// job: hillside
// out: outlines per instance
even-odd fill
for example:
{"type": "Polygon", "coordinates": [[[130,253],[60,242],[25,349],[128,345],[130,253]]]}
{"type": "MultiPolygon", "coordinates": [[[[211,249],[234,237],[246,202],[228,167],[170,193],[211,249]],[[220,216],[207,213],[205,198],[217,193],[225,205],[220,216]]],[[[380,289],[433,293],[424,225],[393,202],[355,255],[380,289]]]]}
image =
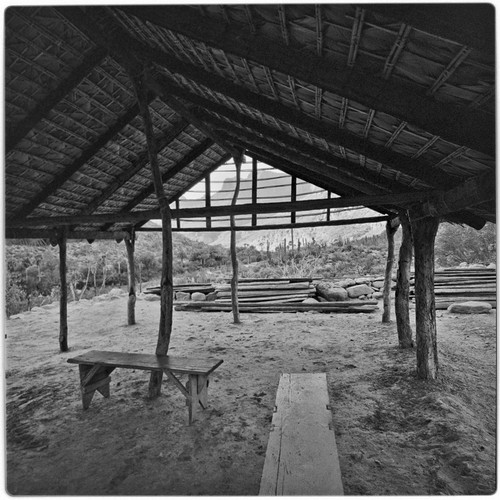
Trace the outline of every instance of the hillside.
{"type": "MultiPolygon", "coordinates": [[[[261,250],[266,250],[268,243],[271,250],[275,249],[285,241],[289,247],[293,237],[294,244],[315,241],[319,243],[332,243],[339,240],[354,240],[369,236],[378,235],[384,231],[384,222],[341,226],[289,229],[278,229],[255,231],[244,231],[238,232],[237,241],[239,246],[249,245],[261,250]]],[[[290,200],[290,178],[276,179],[281,173],[275,170],[261,170],[259,174],[259,181],[260,202],[281,202],[290,200]]],[[[219,232],[193,232],[185,233],[189,238],[209,244],[219,244],[228,248],[230,235],[228,231],[219,232]]],[[[303,201],[326,198],[326,192],[311,184],[299,182],[297,188],[297,201],[303,201]]],[[[227,178],[220,191],[212,194],[211,202],[213,206],[229,204],[234,188],[235,178],[227,178]]],[[[332,219],[346,219],[375,216],[379,214],[367,208],[332,210],[332,219]]],[[[241,179],[241,194],[239,198],[239,203],[250,203],[251,178],[247,177],[241,179]]],[[[297,222],[313,222],[325,220],[324,211],[314,211],[313,215],[305,216],[297,213],[297,222]]],[[[273,218],[266,216],[259,216],[259,223],[264,224],[277,223],[276,216],[284,221],[289,221],[289,214],[276,214],[273,218]]],[[[236,217],[237,224],[241,226],[250,225],[251,221],[248,216],[236,217]]],[[[188,225],[183,222],[184,227],[188,225]]]]}

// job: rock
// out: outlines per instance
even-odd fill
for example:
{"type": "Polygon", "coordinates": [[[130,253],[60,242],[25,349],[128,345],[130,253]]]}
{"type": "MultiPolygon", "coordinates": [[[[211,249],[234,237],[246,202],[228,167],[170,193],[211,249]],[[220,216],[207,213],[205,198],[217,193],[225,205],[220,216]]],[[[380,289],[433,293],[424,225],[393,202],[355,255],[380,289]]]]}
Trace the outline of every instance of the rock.
{"type": "Polygon", "coordinates": [[[162,298],[158,295],[154,294],[145,294],[144,299],[144,300],[149,301],[160,301],[161,299],[162,298]]]}
{"type": "Polygon", "coordinates": [[[477,301],[466,301],[468,302],[454,303],[448,307],[447,311],[451,313],[468,314],[488,314],[491,312],[492,308],[491,304],[487,302],[477,301]]]}
{"type": "Polygon", "coordinates": [[[491,263],[486,267],[489,269],[496,269],[496,265],[495,263],[491,263]]]}
{"type": "Polygon", "coordinates": [[[469,268],[474,269],[484,269],[485,267],[484,265],[480,264],[471,264],[470,263],[469,268]]]}
{"type": "Polygon", "coordinates": [[[333,283],[325,281],[321,281],[323,282],[318,283],[316,287],[317,293],[329,301],[340,301],[347,300],[348,297],[345,289],[337,286],[333,283]]]}
{"type": "Polygon", "coordinates": [[[318,301],[321,302],[328,302],[328,300],[327,299],[323,297],[318,295],[317,298],[318,301]]]}
{"type": "Polygon", "coordinates": [[[215,301],[215,300],[217,297],[217,292],[215,291],[213,292],[211,292],[206,295],[206,301],[215,301]]]}
{"type": "Polygon", "coordinates": [[[383,298],[383,293],[381,292],[374,292],[373,294],[373,298],[378,300],[379,299],[383,298]]]}
{"type": "Polygon", "coordinates": [[[468,266],[467,262],[461,262],[458,267],[463,268],[469,267],[468,266]]]}
{"type": "Polygon", "coordinates": [[[176,294],[176,300],[181,301],[187,301],[191,300],[191,294],[187,292],[177,291],[176,294]]]}
{"type": "Polygon", "coordinates": [[[319,302],[315,299],[311,297],[309,298],[308,298],[302,301],[303,304],[310,304],[317,303],[319,302]]]}
{"type": "Polygon", "coordinates": [[[371,286],[379,289],[383,289],[384,285],[384,280],[376,280],[378,281],[373,281],[371,284],[371,286]]]}
{"type": "Polygon", "coordinates": [[[335,283],[334,284],[336,287],[345,288],[356,285],[356,284],[355,280],[351,279],[344,279],[346,280],[342,280],[335,283]]]}
{"type": "Polygon", "coordinates": [[[363,295],[368,295],[373,293],[374,291],[372,288],[365,284],[361,284],[359,285],[352,286],[348,288],[347,289],[347,293],[350,298],[357,298],[363,295]]]}
{"type": "Polygon", "coordinates": [[[369,284],[370,280],[371,279],[364,277],[366,278],[361,277],[359,278],[357,278],[353,281],[355,281],[355,284],[369,284]]]}
{"type": "Polygon", "coordinates": [[[195,292],[191,294],[191,300],[196,301],[206,301],[206,295],[203,293],[199,292],[195,292]]]}
{"type": "Polygon", "coordinates": [[[110,297],[118,297],[122,296],[126,294],[126,292],[118,288],[114,288],[110,290],[107,295],[110,297]]]}

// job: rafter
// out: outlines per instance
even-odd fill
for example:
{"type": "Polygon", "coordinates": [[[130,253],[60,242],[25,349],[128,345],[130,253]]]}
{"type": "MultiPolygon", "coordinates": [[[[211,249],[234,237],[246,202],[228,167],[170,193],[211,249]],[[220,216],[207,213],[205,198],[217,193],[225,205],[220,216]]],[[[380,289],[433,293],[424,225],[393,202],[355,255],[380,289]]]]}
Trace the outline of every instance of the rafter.
{"type": "Polygon", "coordinates": [[[286,14],[286,9],[285,5],[279,3],[278,8],[278,12],[279,22],[281,30],[282,35],[285,45],[289,45],[290,43],[289,35],[288,30],[286,14]]]}
{"type": "MultiPolygon", "coordinates": [[[[401,172],[426,182],[431,186],[438,183],[445,187],[458,182],[456,179],[439,170],[433,169],[421,162],[416,163],[405,156],[372,144],[347,132],[342,131],[332,126],[326,126],[313,118],[292,109],[265,99],[258,99],[258,107],[264,106],[263,111],[290,124],[326,140],[333,141],[344,145],[350,149],[382,163],[397,171],[401,172]]],[[[246,115],[237,114],[227,108],[185,91],[163,78],[160,83],[169,93],[173,93],[201,107],[232,119],[255,129],[263,129],[264,125],[246,115]]],[[[253,105],[248,94],[241,94],[242,98],[246,95],[245,105],[253,105]]],[[[276,131],[267,129],[267,133],[275,135],[276,131]]],[[[228,83],[226,92],[230,94],[230,87],[228,83]]]]}
{"type": "Polygon", "coordinates": [[[162,11],[157,8],[124,6],[119,8],[126,12],[163,27],[183,34],[194,39],[201,40],[228,53],[248,59],[286,75],[290,75],[331,92],[369,107],[373,107],[373,98],[377,98],[377,110],[384,112],[444,138],[453,143],[466,145],[491,156],[495,155],[496,141],[494,130],[494,118],[474,110],[467,110],[466,114],[468,126],[466,131],[462,125],[465,111],[455,105],[428,99],[418,86],[402,80],[386,80],[356,68],[342,69],[328,64],[313,51],[307,54],[303,50],[299,52],[290,46],[283,45],[280,41],[254,37],[239,26],[228,25],[222,26],[206,18],[198,19],[196,12],[188,12],[170,5],[167,10],[162,11]],[[303,61],[301,65],[296,64],[297,59],[303,61]]]}
{"type": "MultiPolygon", "coordinates": [[[[85,56],[81,64],[71,72],[71,74],[55,89],[38,104],[35,109],[12,130],[8,128],[6,129],[5,150],[6,154],[14,148],[18,142],[44,118],[50,111],[54,107],[73,89],[88,75],[90,71],[102,61],[106,57],[107,53],[106,49],[99,47],[85,56]]],[[[9,72],[8,67],[5,72],[9,72]]]]}
{"type": "Polygon", "coordinates": [[[356,7],[356,12],[355,17],[353,21],[353,26],[352,30],[347,64],[348,67],[352,67],[354,66],[361,38],[365,13],[364,9],[360,7],[356,7]]]}
{"type": "Polygon", "coordinates": [[[317,54],[320,58],[323,54],[323,30],[322,9],[321,4],[316,4],[315,7],[316,34],[316,44],[317,54]]]}
{"type": "Polygon", "coordinates": [[[400,55],[406,44],[408,40],[409,36],[411,32],[411,27],[405,24],[402,24],[399,31],[398,35],[385,62],[385,63],[382,75],[384,79],[388,79],[391,75],[393,70],[396,65],[400,55]]]}
{"type": "Polygon", "coordinates": [[[469,55],[473,50],[467,47],[462,47],[458,54],[454,57],[435,81],[431,87],[427,92],[427,95],[433,95],[452,75],[460,65],[469,55]]]}

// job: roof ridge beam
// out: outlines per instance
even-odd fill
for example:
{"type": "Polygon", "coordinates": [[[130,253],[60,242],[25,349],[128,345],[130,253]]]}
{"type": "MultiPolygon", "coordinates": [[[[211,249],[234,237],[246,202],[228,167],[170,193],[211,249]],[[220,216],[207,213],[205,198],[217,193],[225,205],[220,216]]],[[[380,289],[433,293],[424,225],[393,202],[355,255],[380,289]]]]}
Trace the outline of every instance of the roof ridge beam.
{"type": "Polygon", "coordinates": [[[219,23],[178,6],[168,6],[163,11],[156,7],[140,6],[121,6],[116,8],[143,21],[147,21],[196,40],[200,40],[224,51],[273,69],[357,102],[372,109],[376,102],[376,109],[391,115],[458,145],[467,145],[472,149],[494,156],[496,144],[494,118],[481,112],[438,101],[425,95],[425,91],[410,82],[387,80],[377,75],[368,74],[356,66],[349,68],[334,66],[311,50],[307,54],[283,43],[279,40],[265,40],[246,31],[247,27],[233,26],[219,23]],[[463,119],[466,114],[468,126],[463,128],[463,119]],[[301,65],[296,64],[300,59],[301,65]]]}
{"type": "Polygon", "coordinates": [[[47,116],[51,109],[55,106],[72,90],[87,76],[89,72],[103,60],[107,54],[107,50],[101,46],[86,55],[83,59],[82,63],[72,71],[68,77],[60,83],[56,89],[55,89],[39,103],[31,113],[22,120],[12,129],[6,128],[5,149],[5,154],[9,153],[41,120],[47,116]]]}

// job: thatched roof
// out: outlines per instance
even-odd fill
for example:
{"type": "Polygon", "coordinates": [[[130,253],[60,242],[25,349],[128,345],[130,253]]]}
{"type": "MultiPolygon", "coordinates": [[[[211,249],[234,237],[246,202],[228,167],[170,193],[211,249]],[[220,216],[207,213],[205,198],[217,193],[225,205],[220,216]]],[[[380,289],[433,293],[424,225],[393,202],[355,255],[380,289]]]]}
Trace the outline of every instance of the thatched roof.
{"type": "MultiPolygon", "coordinates": [[[[173,202],[238,150],[344,197],[383,195],[368,205],[382,213],[396,216],[398,208],[408,208],[415,200],[394,194],[422,193],[422,215],[432,214],[477,227],[495,219],[495,50],[494,8],[490,5],[473,3],[424,5],[256,4],[168,6],[12,7],[5,12],[5,106],[6,125],[5,207],[7,228],[29,227],[28,219],[57,218],[40,226],[43,230],[57,225],[61,217],[132,213],[157,209],[142,123],[130,77],[131,68],[146,68],[160,166],[168,199],[173,202]]],[[[117,230],[131,226],[129,221],[106,223],[81,218],[71,226],[73,231],[117,230]]]]}

